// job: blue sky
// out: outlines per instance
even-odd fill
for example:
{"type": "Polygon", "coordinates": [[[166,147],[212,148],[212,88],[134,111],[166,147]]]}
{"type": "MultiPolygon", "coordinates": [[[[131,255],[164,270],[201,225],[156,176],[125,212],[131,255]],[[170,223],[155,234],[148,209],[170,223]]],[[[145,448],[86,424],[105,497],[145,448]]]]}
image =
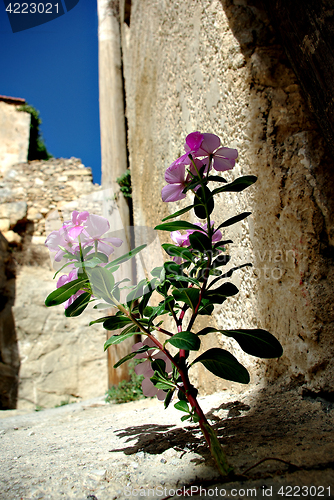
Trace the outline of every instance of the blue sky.
{"type": "Polygon", "coordinates": [[[82,0],[71,10],[58,18],[39,26],[13,34],[5,9],[4,2],[0,0],[0,95],[23,98],[38,110],[43,123],[41,128],[48,151],[55,157],[79,157],[86,166],[91,166],[95,182],[101,183],[101,165],[98,88],[98,25],[96,0],[82,0]]]}

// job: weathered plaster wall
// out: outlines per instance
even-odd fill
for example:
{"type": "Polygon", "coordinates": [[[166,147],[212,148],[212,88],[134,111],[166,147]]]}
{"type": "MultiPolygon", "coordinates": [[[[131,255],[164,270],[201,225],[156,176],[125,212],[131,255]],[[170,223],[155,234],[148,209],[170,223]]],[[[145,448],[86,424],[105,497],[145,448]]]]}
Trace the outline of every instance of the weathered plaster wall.
{"type": "Polygon", "coordinates": [[[62,217],[67,221],[72,210],[90,210],[94,213],[102,213],[104,206],[99,198],[100,186],[92,184],[92,171],[75,158],[70,158],[17,164],[11,167],[1,178],[0,191],[0,228],[12,247],[12,251],[17,264],[16,275],[16,297],[13,309],[16,327],[19,354],[21,363],[19,378],[18,408],[52,407],[64,401],[84,399],[104,394],[108,379],[106,355],[103,351],[103,345],[106,339],[105,333],[102,328],[89,327],[89,322],[99,317],[97,311],[89,310],[77,318],[65,318],[63,306],[48,308],[44,305],[45,298],[55,287],[56,281],[52,279],[55,272],[52,268],[48,251],[44,245],[46,235],[53,229],[59,229],[62,217]]]}
{"type": "MultiPolygon", "coordinates": [[[[185,136],[195,130],[214,133],[220,136],[224,145],[237,148],[239,152],[238,166],[225,176],[230,179],[249,172],[258,176],[258,183],[241,194],[221,195],[214,212],[214,220],[221,221],[247,209],[252,209],[253,216],[226,232],[226,236],[234,240],[228,251],[232,254],[231,266],[251,260],[256,268],[241,271],[233,280],[240,289],[240,294],[221,309],[217,308],[213,319],[218,325],[232,327],[264,327],[276,335],[284,346],[285,354],[279,361],[259,362],[242,355],[233,343],[219,338],[212,341],[231,346],[234,353],[249,366],[258,366],[252,373],[252,382],[261,382],[265,371],[273,379],[279,377],[282,382],[297,381],[316,391],[331,391],[334,380],[330,365],[333,354],[332,255],[333,235],[331,198],[333,162],[328,158],[325,145],[306,106],[295,77],[264,13],[255,2],[245,0],[197,1],[132,0],[130,22],[122,25],[122,43],[128,127],[128,143],[132,176],[135,225],[154,227],[162,217],[186,205],[187,201],[165,205],[160,199],[160,191],[164,184],[164,172],[171,162],[182,153],[185,136]]],[[[228,386],[199,368],[196,375],[202,390],[209,392],[228,386]]],[[[121,0],[121,19],[126,4],[121,0]]],[[[211,345],[206,336],[205,347],[211,345]]]]}
{"type": "Polygon", "coordinates": [[[27,161],[29,147],[30,127],[30,114],[22,111],[18,111],[18,106],[0,101],[0,171],[4,172],[13,165],[17,163],[27,161]]]}

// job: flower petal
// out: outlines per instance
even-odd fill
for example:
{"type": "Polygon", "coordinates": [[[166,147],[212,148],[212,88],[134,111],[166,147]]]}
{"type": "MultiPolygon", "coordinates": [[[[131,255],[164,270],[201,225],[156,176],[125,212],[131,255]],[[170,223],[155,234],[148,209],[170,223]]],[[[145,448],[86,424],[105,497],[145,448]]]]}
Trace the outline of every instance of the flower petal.
{"type": "Polygon", "coordinates": [[[76,226],[70,229],[69,228],[68,235],[69,235],[71,239],[75,239],[83,232],[84,228],[83,226],[76,226]]]}
{"type": "Polygon", "coordinates": [[[90,236],[94,238],[99,237],[106,233],[110,228],[109,222],[106,218],[94,214],[90,214],[85,225],[86,231],[89,235],[90,236]]]}
{"type": "Polygon", "coordinates": [[[171,202],[180,200],[185,198],[186,194],[182,193],[184,186],[183,184],[178,184],[174,183],[176,184],[169,184],[163,188],[161,193],[162,199],[165,202],[171,202]]]}
{"type": "Polygon", "coordinates": [[[219,137],[217,135],[209,133],[204,133],[203,136],[203,141],[201,147],[197,153],[197,156],[206,156],[213,153],[215,150],[221,146],[221,142],[219,137]]]}
{"type": "Polygon", "coordinates": [[[175,164],[175,161],[174,163],[170,165],[167,169],[165,173],[165,180],[170,184],[178,183],[182,183],[184,182],[185,174],[185,165],[183,164],[175,164]]]}
{"type": "Polygon", "coordinates": [[[191,133],[186,137],[186,145],[190,148],[189,150],[193,151],[197,151],[200,148],[203,141],[203,138],[205,134],[202,134],[198,131],[191,133]]]}
{"type": "Polygon", "coordinates": [[[156,395],[158,391],[149,378],[145,378],[142,383],[142,388],[143,392],[146,397],[152,397],[156,395]]]}
{"type": "Polygon", "coordinates": [[[105,237],[107,238],[103,238],[102,241],[112,243],[115,247],[119,247],[123,244],[123,240],[119,239],[121,238],[111,237],[105,237]]]}
{"type": "Polygon", "coordinates": [[[215,152],[215,156],[219,156],[230,159],[234,159],[235,160],[238,156],[238,151],[235,149],[225,147],[221,147],[215,152]]]}
{"type": "Polygon", "coordinates": [[[232,169],[234,169],[233,168],[235,164],[235,160],[231,159],[223,158],[214,156],[213,168],[218,171],[226,171],[232,169]]]}
{"type": "Polygon", "coordinates": [[[159,389],[157,392],[157,399],[160,401],[164,401],[166,397],[166,392],[162,391],[164,390],[159,389]]]}
{"type": "Polygon", "coordinates": [[[144,377],[149,378],[154,375],[154,371],[151,367],[151,362],[148,360],[145,361],[135,366],[135,373],[138,375],[144,375],[144,377]]]}

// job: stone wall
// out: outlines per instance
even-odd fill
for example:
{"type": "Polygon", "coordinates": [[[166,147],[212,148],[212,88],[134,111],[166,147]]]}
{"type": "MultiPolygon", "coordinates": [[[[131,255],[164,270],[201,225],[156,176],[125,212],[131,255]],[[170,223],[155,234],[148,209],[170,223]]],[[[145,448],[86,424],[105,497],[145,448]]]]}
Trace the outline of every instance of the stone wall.
{"type": "MultiPolygon", "coordinates": [[[[258,3],[250,0],[175,0],[168,2],[163,0],[131,1],[131,16],[124,22],[124,12],[130,3],[120,0],[123,63],[125,80],[129,156],[132,178],[135,225],[153,227],[164,217],[189,203],[185,201],[165,205],[160,198],[165,170],[173,160],[182,154],[185,135],[196,130],[218,134],[224,145],[239,149],[238,165],[226,177],[230,180],[242,174],[256,174],[259,181],[243,193],[220,195],[213,216],[214,220],[221,221],[245,210],[252,209],[253,215],[224,233],[235,242],[229,248],[232,266],[251,261],[255,268],[240,271],[233,281],[240,289],[239,297],[230,299],[224,308],[216,308],[213,320],[220,327],[264,327],[279,338],[285,350],[281,360],[257,361],[241,354],[236,344],[217,337],[213,342],[206,338],[205,348],[215,344],[227,345],[251,370],[252,383],[263,383],[265,373],[272,380],[279,378],[281,383],[299,383],[316,392],[331,393],[334,380],[331,365],[333,354],[333,283],[332,250],[333,240],[332,161],[301,93],[300,88],[276,36],[264,12],[258,3]]],[[[228,387],[227,383],[210,376],[204,368],[199,367],[196,376],[202,391],[210,392],[228,387]]]]}
{"type": "Polygon", "coordinates": [[[18,99],[6,98],[0,95],[0,170],[4,172],[13,165],[17,163],[27,161],[29,145],[30,129],[30,122],[31,118],[29,113],[20,111],[19,112],[18,107],[26,102],[22,99],[18,99]]]}
{"type": "Polygon", "coordinates": [[[16,298],[13,310],[15,319],[21,365],[19,376],[18,408],[50,407],[65,401],[88,398],[103,394],[107,388],[108,373],[106,355],[103,351],[105,333],[102,328],[89,327],[89,322],[99,316],[93,309],[78,318],[65,318],[63,306],[48,308],[44,305],[45,298],[55,287],[56,282],[52,278],[55,272],[52,268],[48,252],[44,245],[45,237],[51,230],[60,228],[62,218],[68,220],[71,211],[94,208],[95,213],[102,213],[103,207],[99,198],[100,186],[92,184],[92,171],[75,158],[70,159],[55,159],[16,164],[6,171],[0,182],[0,227],[11,246],[13,255],[16,261],[16,298]]]}

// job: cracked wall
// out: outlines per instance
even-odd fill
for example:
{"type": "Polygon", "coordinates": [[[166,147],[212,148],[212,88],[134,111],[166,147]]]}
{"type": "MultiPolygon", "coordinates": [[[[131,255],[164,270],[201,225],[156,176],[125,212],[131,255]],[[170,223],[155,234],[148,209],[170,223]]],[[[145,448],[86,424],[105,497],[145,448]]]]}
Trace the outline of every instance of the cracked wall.
{"type": "MultiPolygon", "coordinates": [[[[221,327],[264,327],[278,337],[285,349],[281,360],[260,361],[243,354],[233,340],[218,338],[204,341],[205,348],[218,344],[225,346],[250,368],[252,384],[263,384],[265,372],[271,381],[277,379],[282,383],[298,383],[314,391],[331,391],[334,382],[330,364],[333,354],[333,275],[332,266],[333,224],[332,178],[333,162],[328,155],[327,148],[307,107],[296,78],[265,13],[257,2],[244,0],[197,1],[131,0],[131,16],[122,25],[122,46],[125,81],[129,155],[133,187],[134,219],[136,225],[153,227],[165,216],[188,204],[188,200],[166,205],[160,200],[160,192],[165,183],[164,172],[171,162],[182,153],[185,136],[195,130],[215,133],[221,137],[223,145],[237,148],[239,152],[238,164],[227,176],[230,180],[243,174],[254,174],[258,176],[257,184],[240,194],[220,194],[213,216],[214,220],[221,221],[248,209],[252,210],[252,216],[224,233],[235,242],[229,248],[232,266],[251,260],[255,267],[241,271],[233,280],[240,289],[239,297],[230,299],[223,308],[216,308],[212,321],[221,327]]],[[[203,391],[211,392],[231,385],[212,376],[200,366],[194,375],[203,391]]],[[[121,14],[129,3],[120,1],[121,14]]],[[[209,324],[206,319],[197,329],[209,324]]],[[[166,234],[161,234],[162,241],[168,240],[166,234]]]]}

